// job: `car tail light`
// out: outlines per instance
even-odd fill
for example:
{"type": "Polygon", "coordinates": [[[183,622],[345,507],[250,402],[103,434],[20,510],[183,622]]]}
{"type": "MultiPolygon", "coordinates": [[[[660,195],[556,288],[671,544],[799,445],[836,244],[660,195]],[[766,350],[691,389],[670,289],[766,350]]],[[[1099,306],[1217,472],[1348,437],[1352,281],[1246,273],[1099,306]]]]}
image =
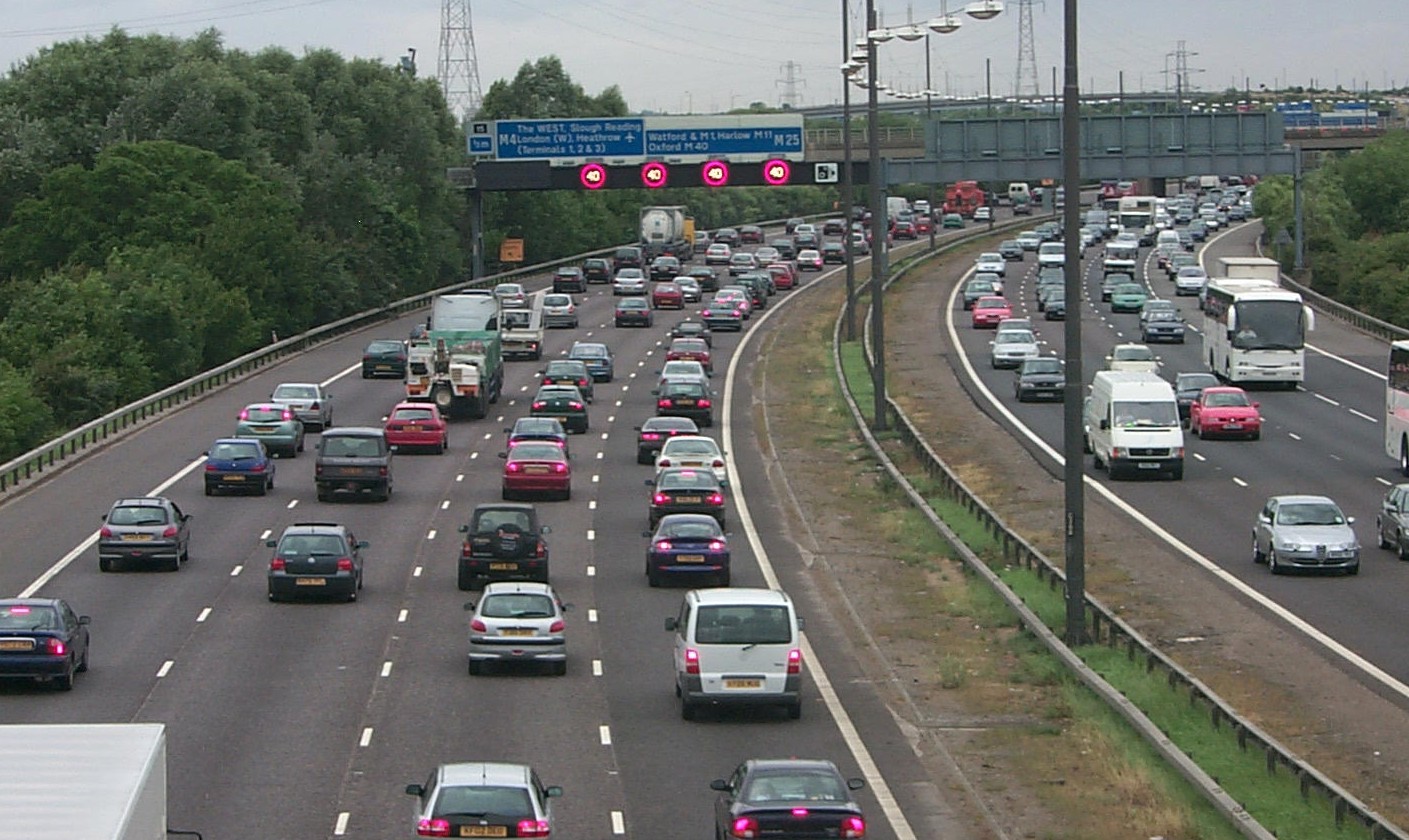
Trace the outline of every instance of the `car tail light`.
{"type": "Polygon", "coordinates": [[[547,553],[546,545],[540,540],[537,545],[535,557],[540,558],[546,557],[547,553]]]}
{"type": "Polygon", "coordinates": [[[517,837],[532,837],[541,838],[550,836],[551,827],[549,822],[545,820],[520,820],[517,824],[517,837]]]}
{"type": "Polygon", "coordinates": [[[549,632],[563,632],[565,629],[565,622],[560,619],[556,620],[550,625],[549,632]]]}
{"type": "Polygon", "coordinates": [[[658,461],[657,467],[667,467],[671,466],[671,462],[669,458],[665,458],[658,461]]]}
{"type": "Polygon", "coordinates": [[[724,505],[724,498],[722,494],[718,493],[714,493],[709,496],[707,500],[708,504],[715,505],[724,505]]]}
{"type": "Polygon", "coordinates": [[[67,647],[63,640],[55,637],[50,637],[46,639],[46,652],[51,655],[63,655],[67,653],[67,647]]]}
{"type": "Polygon", "coordinates": [[[791,675],[800,674],[801,668],[802,657],[800,649],[791,649],[788,653],[786,674],[791,675]]]}
{"type": "Polygon", "coordinates": [[[583,408],[582,403],[574,401],[569,402],[569,407],[575,410],[579,410],[583,408]]]}
{"type": "Polygon", "coordinates": [[[712,466],[716,468],[722,468],[726,465],[722,459],[717,458],[712,461],[712,466]]]}
{"type": "Polygon", "coordinates": [[[797,817],[806,817],[809,813],[809,809],[802,807],[791,808],[791,815],[797,817]]]}
{"type": "Polygon", "coordinates": [[[692,674],[696,675],[700,674],[700,669],[699,654],[696,649],[688,648],[684,651],[685,669],[687,674],[692,674]]]}
{"type": "Polygon", "coordinates": [[[546,402],[542,401],[536,401],[532,403],[531,407],[533,410],[537,410],[542,409],[546,406],[546,402]]]}
{"type": "Polygon", "coordinates": [[[562,474],[567,472],[567,465],[563,463],[554,463],[553,468],[555,473],[562,474]]]}
{"type": "Polygon", "coordinates": [[[658,408],[669,408],[672,404],[672,400],[667,398],[662,399],[658,400],[658,408]]]}
{"type": "Polygon", "coordinates": [[[385,477],[388,475],[388,468],[384,466],[379,468],[378,472],[380,476],[385,477]]]}
{"type": "Polygon", "coordinates": [[[667,551],[672,550],[673,546],[668,540],[661,540],[656,543],[655,548],[659,551],[667,551]]]}
{"type": "Polygon", "coordinates": [[[209,462],[206,463],[205,470],[207,472],[213,472],[217,471],[217,467],[213,464],[209,462]]]}
{"type": "Polygon", "coordinates": [[[474,618],[470,624],[470,629],[477,632],[487,632],[487,626],[480,618],[474,618]]]}
{"type": "Polygon", "coordinates": [[[100,537],[105,538],[110,538],[113,536],[113,532],[110,527],[105,526],[100,529],[100,537]]]}
{"type": "Polygon", "coordinates": [[[363,353],[365,354],[361,357],[364,362],[373,360],[372,359],[372,355],[363,353]]]}
{"type": "Polygon", "coordinates": [[[577,381],[580,386],[586,386],[590,380],[586,379],[581,379],[577,381]]]}
{"type": "Polygon", "coordinates": [[[269,564],[270,571],[284,571],[286,568],[286,562],[284,558],[275,556],[277,557],[272,558],[269,564]]]}
{"type": "Polygon", "coordinates": [[[177,536],[178,530],[173,524],[163,530],[162,535],[163,538],[173,538],[177,536]]]}
{"type": "Polygon", "coordinates": [[[703,408],[707,408],[712,405],[711,400],[707,398],[703,398],[697,401],[697,405],[703,408]]]}
{"type": "Polygon", "coordinates": [[[664,505],[670,503],[670,497],[662,493],[657,493],[653,495],[652,504],[657,505],[664,505]]]}
{"type": "Polygon", "coordinates": [[[450,822],[445,819],[422,819],[418,821],[417,836],[438,837],[450,837],[450,822]]]}
{"type": "Polygon", "coordinates": [[[640,435],[642,440],[652,441],[659,440],[661,436],[657,433],[651,432],[644,432],[640,435]]]}
{"type": "Polygon", "coordinates": [[[315,464],[315,476],[322,475],[323,473],[323,465],[319,464],[315,464]]]}
{"type": "Polygon", "coordinates": [[[239,414],[239,419],[243,421],[249,419],[249,414],[248,409],[242,409],[239,414]]]}
{"type": "Polygon", "coordinates": [[[262,473],[266,470],[267,464],[263,463],[252,466],[251,471],[255,473],[262,473]]]}
{"type": "Polygon", "coordinates": [[[523,466],[518,462],[509,462],[506,466],[506,472],[513,473],[521,472],[523,466]]]}
{"type": "Polygon", "coordinates": [[[318,410],[320,407],[319,402],[315,401],[310,404],[309,409],[312,410],[318,410]]]}
{"type": "Polygon", "coordinates": [[[859,816],[848,816],[842,820],[840,837],[855,840],[865,837],[865,823],[863,818],[859,816]]]}
{"type": "Polygon", "coordinates": [[[336,567],[338,571],[343,571],[350,572],[354,570],[354,565],[351,559],[352,558],[345,557],[337,559],[336,567]]]}
{"type": "Polygon", "coordinates": [[[756,838],[759,836],[758,831],[758,824],[756,819],[752,817],[738,817],[731,822],[730,831],[731,836],[738,838],[756,838]]]}

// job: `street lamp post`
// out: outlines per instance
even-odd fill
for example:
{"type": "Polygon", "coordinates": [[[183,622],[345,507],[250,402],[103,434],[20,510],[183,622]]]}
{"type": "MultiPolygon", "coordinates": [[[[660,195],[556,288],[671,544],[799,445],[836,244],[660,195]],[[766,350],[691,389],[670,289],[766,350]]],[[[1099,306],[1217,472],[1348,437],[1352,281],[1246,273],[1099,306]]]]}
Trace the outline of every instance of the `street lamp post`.
{"type": "MultiPolygon", "coordinates": [[[[931,74],[931,63],[930,34],[927,30],[925,34],[925,86],[926,108],[926,133],[928,133],[928,127],[932,120],[933,109],[932,111],[933,90],[931,74]]],[[[930,218],[928,226],[930,251],[936,248],[936,226],[934,218],[935,203],[937,199],[935,182],[930,182],[928,195],[929,207],[928,214],[930,218]]]]}
{"type": "MultiPolygon", "coordinates": [[[[853,341],[857,337],[854,312],[855,282],[855,260],[851,232],[852,208],[854,197],[852,162],[850,73],[852,68],[849,63],[842,66],[842,83],[843,111],[842,126],[843,164],[841,176],[841,200],[845,270],[844,340],[853,341]]],[[[849,61],[852,47],[849,34],[850,0],[842,0],[842,40],[844,61],[849,61]]]]}
{"type": "MultiPolygon", "coordinates": [[[[1066,610],[1065,641],[1072,646],[1086,643],[1085,614],[1084,499],[1082,389],[1083,383],[1081,321],[1080,316],[1067,318],[1064,327],[1066,370],[1063,454],[1064,458],[1066,610]]],[[[1065,69],[1062,108],[1062,177],[1066,198],[1064,210],[1064,283],[1068,301],[1081,301],[1081,290],[1079,222],[1080,194],[1080,142],[1077,34],[1077,0],[1064,0],[1064,37],[1065,69]]]]}

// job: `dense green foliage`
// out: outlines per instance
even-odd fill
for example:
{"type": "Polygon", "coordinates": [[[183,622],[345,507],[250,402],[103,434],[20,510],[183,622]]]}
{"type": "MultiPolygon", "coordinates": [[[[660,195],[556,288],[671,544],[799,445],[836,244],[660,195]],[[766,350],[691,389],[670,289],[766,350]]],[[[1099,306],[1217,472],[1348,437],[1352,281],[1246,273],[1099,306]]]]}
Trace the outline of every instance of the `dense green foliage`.
{"type": "Polygon", "coordinates": [[[55,44],[23,62],[0,81],[0,461],[39,443],[48,437],[284,335],[406,295],[452,283],[462,275],[464,198],[445,181],[445,167],[461,161],[462,140],[436,85],[385,66],[316,50],[300,58],[274,48],[253,55],[224,48],[214,31],[186,40],[157,36],[132,37],[116,29],[104,37],[55,44]]]}
{"type": "MultiPolygon", "coordinates": [[[[1305,260],[1314,289],[1352,307],[1409,328],[1409,133],[1392,132],[1358,153],[1335,159],[1303,178],[1305,260]]],[[[1294,228],[1293,188],[1289,176],[1266,179],[1255,190],[1255,210],[1263,219],[1270,234],[1294,228]]],[[[1275,246],[1274,253],[1288,271],[1295,259],[1290,246],[1275,246]]]]}

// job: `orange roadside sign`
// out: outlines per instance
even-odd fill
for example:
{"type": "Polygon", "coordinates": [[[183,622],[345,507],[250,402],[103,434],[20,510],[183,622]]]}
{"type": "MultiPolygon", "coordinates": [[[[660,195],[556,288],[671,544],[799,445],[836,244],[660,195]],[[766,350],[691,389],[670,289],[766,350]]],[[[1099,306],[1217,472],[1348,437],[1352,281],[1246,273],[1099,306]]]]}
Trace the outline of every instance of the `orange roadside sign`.
{"type": "Polygon", "coordinates": [[[524,258],[524,240],[520,238],[507,238],[501,241],[499,256],[499,262],[511,262],[516,263],[523,262],[524,258]]]}

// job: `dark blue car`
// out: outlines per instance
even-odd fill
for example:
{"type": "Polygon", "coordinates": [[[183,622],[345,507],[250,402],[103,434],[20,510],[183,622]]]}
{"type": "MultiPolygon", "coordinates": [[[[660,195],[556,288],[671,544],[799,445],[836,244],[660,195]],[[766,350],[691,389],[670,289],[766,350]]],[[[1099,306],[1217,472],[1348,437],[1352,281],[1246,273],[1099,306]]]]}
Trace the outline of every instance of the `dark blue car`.
{"type": "Polygon", "coordinates": [[[670,514],[661,518],[654,534],[646,532],[651,541],[647,550],[646,572],[650,586],[659,586],[667,576],[710,577],[713,586],[728,586],[730,582],[730,554],[727,535],[714,516],[702,514],[670,514]]]}
{"type": "Polygon", "coordinates": [[[276,464],[261,440],[238,438],[216,440],[208,452],[205,467],[205,494],[209,496],[221,491],[235,491],[263,496],[274,487],[276,464]]]}
{"type": "Polygon", "coordinates": [[[72,690],[74,683],[74,673],[88,670],[89,634],[89,617],[77,615],[62,599],[36,598],[0,599],[0,678],[16,678],[33,679],[41,683],[52,683],[58,690],[72,690]]]}

